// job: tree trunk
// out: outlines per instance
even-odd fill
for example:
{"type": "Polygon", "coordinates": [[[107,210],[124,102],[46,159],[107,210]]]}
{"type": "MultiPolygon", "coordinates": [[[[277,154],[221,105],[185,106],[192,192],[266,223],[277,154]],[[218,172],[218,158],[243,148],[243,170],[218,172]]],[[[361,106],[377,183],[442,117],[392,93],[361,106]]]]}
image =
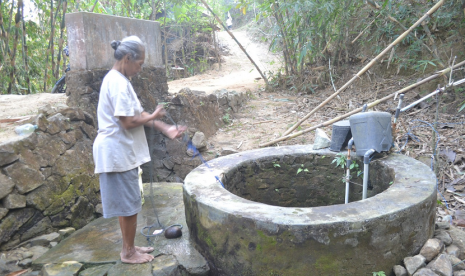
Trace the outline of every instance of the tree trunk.
{"type": "Polygon", "coordinates": [[[29,75],[28,56],[27,46],[26,39],[26,28],[24,18],[24,2],[21,7],[21,11],[22,31],[22,52],[24,65],[25,71],[25,76],[27,88],[27,94],[31,94],[31,88],[29,75]]]}
{"type": "Polygon", "coordinates": [[[57,63],[56,70],[54,75],[57,80],[59,77],[59,72],[60,64],[62,53],[64,41],[63,37],[64,33],[65,23],[65,16],[67,8],[67,2],[68,1],[64,0],[63,4],[62,13],[62,18],[60,26],[60,35],[59,46],[59,50],[57,54],[57,63]]]}
{"type": "Polygon", "coordinates": [[[11,70],[10,73],[10,82],[8,87],[7,94],[11,94],[13,85],[15,84],[16,64],[15,66],[17,48],[19,37],[19,30],[21,19],[21,7],[23,3],[22,0],[19,0],[18,3],[17,8],[17,12],[15,16],[15,34],[14,38],[12,56],[11,54],[10,61],[11,70]]]}

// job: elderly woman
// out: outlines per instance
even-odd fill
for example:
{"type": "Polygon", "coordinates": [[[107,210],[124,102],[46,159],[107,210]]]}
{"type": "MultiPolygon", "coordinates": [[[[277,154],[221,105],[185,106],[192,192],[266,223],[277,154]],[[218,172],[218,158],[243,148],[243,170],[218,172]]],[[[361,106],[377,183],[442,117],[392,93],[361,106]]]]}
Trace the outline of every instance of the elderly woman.
{"type": "Polygon", "coordinates": [[[162,106],[157,106],[156,110],[151,114],[144,111],[128,78],[133,76],[140,72],[145,58],[145,46],[137,36],[131,36],[119,41],[115,41],[111,43],[116,61],[113,67],[104,78],[101,87],[97,112],[98,118],[98,134],[94,143],[93,150],[95,166],[95,173],[99,175],[103,212],[105,218],[118,216],[123,240],[122,250],[120,254],[122,263],[141,263],[150,262],[154,257],[148,253],[155,250],[151,247],[139,247],[134,245],[137,222],[137,215],[141,210],[141,194],[138,183],[138,166],[150,161],[150,156],[143,126],[154,127],[171,139],[179,137],[186,130],[185,126],[177,128],[157,120],[165,115],[165,111],[162,106]]]}

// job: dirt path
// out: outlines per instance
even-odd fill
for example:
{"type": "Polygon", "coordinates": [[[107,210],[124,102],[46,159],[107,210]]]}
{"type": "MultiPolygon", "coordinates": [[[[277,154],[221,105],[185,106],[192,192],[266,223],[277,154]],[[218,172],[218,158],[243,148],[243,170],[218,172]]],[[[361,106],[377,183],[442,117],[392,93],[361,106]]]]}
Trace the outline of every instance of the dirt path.
{"type": "MultiPolygon", "coordinates": [[[[234,40],[233,40],[226,31],[217,32],[220,43],[226,46],[229,50],[230,55],[224,56],[225,61],[221,65],[221,70],[218,69],[218,64],[212,65],[212,70],[208,71],[204,74],[169,82],[169,93],[176,93],[184,87],[188,87],[192,90],[204,91],[208,94],[212,93],[216,90],[223,89],[241,91],[254,91],[261,87],[264,87],[265,83],[258,72],[250,61],[234,40]]],[[[244,30],[233,31],[233,34],[264,73],[272,70],[276,70],[279,60],[278,56],[272,54],[268,49],[266,45],[251,41],[244,30]]]]}

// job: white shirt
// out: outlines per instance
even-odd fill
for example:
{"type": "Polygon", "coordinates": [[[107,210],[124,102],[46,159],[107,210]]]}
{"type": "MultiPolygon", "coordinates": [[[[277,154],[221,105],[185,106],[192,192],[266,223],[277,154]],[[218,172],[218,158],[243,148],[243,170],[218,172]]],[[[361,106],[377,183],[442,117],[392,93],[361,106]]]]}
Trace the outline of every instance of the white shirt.
{"type": "Polygon", "coordinates": [[[100,92],[97,114],[98,118],[98,134],[94,142],[93,149],[93,154],[95,166],[95,173],[122,172],[130,170],[150,161],[150,155],[143,125],[127,130],[123,127],[118,116],[138,116],[142,113],[143,109],[131,84],[128,79],[117,70],[110,70],[103,80],[100,92]]]}

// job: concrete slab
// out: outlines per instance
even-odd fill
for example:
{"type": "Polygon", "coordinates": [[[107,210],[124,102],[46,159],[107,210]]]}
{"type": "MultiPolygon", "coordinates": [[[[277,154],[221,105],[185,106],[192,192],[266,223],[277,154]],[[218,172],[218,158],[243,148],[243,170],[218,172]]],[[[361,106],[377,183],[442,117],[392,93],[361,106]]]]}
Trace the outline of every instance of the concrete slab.
{"type": "Polygon", "coordinates": [[[162,55],[161,32],[159,22],[106,15],[84,12],[78,13],[71,13],[66,15],[66,25],[68,37],[68,44],[70,56],[70,66],[72,70],[111,69],[115,61],[114,56],[114,51],[110,45],[111,41],[116,40],[121,40],[125,37],[135,35],[139,37],[146,45],[146,53],[145,66],[154,67],[163,66],[162,55]]]}
{"type": "MultiPolygon", "coordinates": [[[[179,264],[180,269],[188,273],[187,275],[208,275],[209,267],[202,255],[196,250],[191,242],[189,232],[186,225],[181,183],[153,183],[153,196],[155,209],[158,214],[160,222],[166,226],[180,223],[183,227],[183,237],[176,239],[167,239],[162,235],[152,238],[150,242],[140,233],[141,228],[156,223],[156,217],[151,198],[149,184],[144,184],[145,202],[142,212],[139,214],[136,238],[136,245],[143,246],[153,246],[156,250],[152,253],[154,256],[167,255],[173,256],[179,264]]],[[[106,219],[100,218],[74,233],[32,263],[33,267],[38,268],[51,263],[62,263],[68,261],[77,261],[87,267],[92,267],[108,263],[120,266],[127,266],[129,270],[140,269],[147,271],[152,270],[143,265],[139,268],[133,267],[139,265],[129,265],[121,264],[119,255],[122,244],[121,233],[117,218],[106,219]]]]}

